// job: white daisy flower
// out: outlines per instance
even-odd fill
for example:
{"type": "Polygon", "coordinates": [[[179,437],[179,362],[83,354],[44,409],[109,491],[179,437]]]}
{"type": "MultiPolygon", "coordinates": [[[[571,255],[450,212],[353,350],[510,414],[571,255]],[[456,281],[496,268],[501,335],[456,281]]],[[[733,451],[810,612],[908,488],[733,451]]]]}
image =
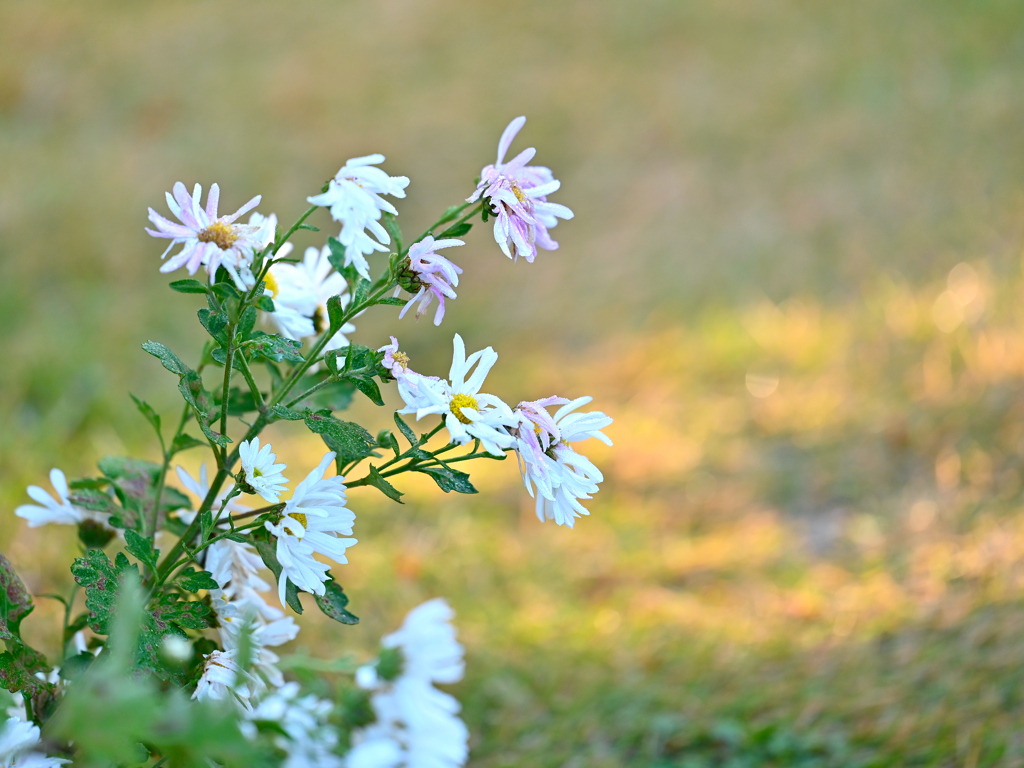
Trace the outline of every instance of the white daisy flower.
{"type": "Polygon", "coordinates": [[[582,397],[570,402],[562,398],[551,397],[541,401],[521,403],[515,413],[518,423],[511,431],[516,437],[516,450],[520,460],[524,483],[531,495],[536,497],[536,511],[540,521],[553,520],[558,524],[572,527],[577,517],[590,514],[580,501],[590,499],[603,481],[603,475],[591,461],[569,445],[593,437],[611,446],[611,441],[601,430],[614,421],[602,412],[574,413],[581,406],[591,402],[592,398],[582,397]],[[564,403],[552,418],[548,413],[545,406],[564,403]]]}
{"type": "Polygon", "coordinates": [[[463,648],[456,640],[456,631],[451,622],[454,612],[444,599],[436,598],[426,602],[415,608],[408,614],[400,629],[382,638],[381,645],[386,648],[397,648],[401,651],[404,662],[402,675],[437,683],[447,684],[458,682],[464,675],[463,648]]]}
{"type": "Polygon", "coordinates": [[[53,768],[69,763],[69,759],[51,758],[32,750],[40,743],[40,730],[38,726],[15,717],[10,717],[0,729],[0,768],[53,768]]]}
{"type": "Polygon", "coordinates": [[[506,429],[516,423],[511,409],[496,396],[480,393],[485,377],[499,357],[490,346],[466,358],[464,341],[457,333],[454,338],[454,354],[450,375],[451,381],[431,380],[421,376],[412,380],[411,397],[405,400],[407,406],[398,413],[415,413],[418,420],[431,413],[443,416],[451,441],[464,444],[478,438],[485,450],[494,455],[501,455],[504,449],[511,447],[514,441],[506,429]]]}
{"type": "MultiPolygon", "coordinates": [[[[303,260],[297,264],[277,263],[272,266],[266,278],[267,288],[273,296],[276,311],[270,315],[270,319],[277,327],[280,333],[288,338],[302,340],[323,333],[330,325],[326,301],[335,296],[340,296],[343,309],[349,305],[348,285],[343,276],[335,271],[329,260],[330,250],[326,245],[322,250],[311,247],[306,250],[303,260]]],[[[352,334],[356,329],[352,323],[345,323],[327,344],[325,350],[339,349],[350,344],[345,334],[352,334]]]]}
{"type": "Polygon", "coordinates": [[[26,520],[30,529],[51,523],[60,524],[76,525],[89,520],[100,524],[104,527],[112,530],[107,521],[109,514],[85,509],[72,504],[69,497],[70,493],[65,474],[59,469],[53,468],[48,476],[57,496],[56,500],[43,489],[34,485],[27,487],[27,493],[37,504],[22,505],[16,508],[15,514],[26,520]]]}
{"type": "Polygon", "coordinates": [[[410,179],[406,177],[391,177],[375,166],[385,161],[383,154],[349,159],[331,181],[327,192],[307,198],[311,204],[329,208],[333,218],[343,224],[338,240],[345,246],[345,266],[353,264],[362,277],[369,279],[369,266],[365,256],[375,251],[386,252],[391,238],[380,222],[382,211],[397,215],[399,211],[381,195],[403,198],[410,179]]]}
{"type": "Polygon", "coordinates": [[[259,438],[255,437],[251,440],[242,442],[239,447],[239,455],[246,482],[265,500],[272,503],[278,503],[280,499],[280,492],[286,490],[288,481],[281,471],[286,468],[286,464],[276,464],[276,454],[270,451],[272,446],[268,443],[261,448],[259,438]]]}
{"type": "Polygon", "coordinates": [[[211,545],[207,550],[206,568],[221,588],[220,591],[232,605],[238,605],[243,612],[251,610],[260,618],[267,621],[273,621],[280,618],[284,615],[281,610],[267,603],[259,593],[269,592],[272,586],[258,575],[264,568],[262,559],[250,544],[223,539],[211,545]]]}
{"type": "Polygon", "coordinates": [[[347,563],[346,550],[358,542],[353,538],[341,538],[340,535],[351,536],[355,516],[346,506],[346,490],[341,476],[325,478],[324,474],[335,457],[334,452],[328,452],[320,463],[295,490],[284,509],[282,518],[276,525],[266,521],[265,526],[277,539],[276,554],[283,569],[278,579],[279,597],[284,605],[287,585],[289,581],[302,590],[318,595],[326,594],[324,585],[329,566],[315,559],[314,554],[321,554],[340,564],[347,563]]]}
{"type": "Polygon", "coordinates": [[[162,259],[179,243],[184,247],[163,264],[160,271],[166,273],[185,266],[190,274],[194,275],[200,266],[205,266],[212,279],[218,268],[224,266],[240,291],[248,289],[241,276],[247,272],[251,277],[251,267],[255,251],[265,247],[266,229],[260,225],[236,224],[236,220],[259,204],[261,196],[254,197],[233,214],[218,217],[219,187],[216,183],[211,186],[205,210],[200,204],[202,186],[196,183],[191,196],[182,182],[177,182],[166,198],[169,209],[181,223],[171,222],[149,207],[149,219],[158,229],[145,229],[152,236],[172,240],[162,259]]]}
{"type": "Polygon", "coordinates": [[[295,639],[300,628],[291,617],[285,617],[269,622],[258,621],[250,611],[248,619],[235,617],[229,621],[221,623],[220,635],[221,643],[227,651],[239,648],[240,638],[247,624],[250,628],[250,639],[252,651],[252,665],[254,670],[260,673],[266,681],[275,687],[281,687],[284,683],[283,675],[276,666],[280,659],[270,648],[282,645],[295,639]]]}

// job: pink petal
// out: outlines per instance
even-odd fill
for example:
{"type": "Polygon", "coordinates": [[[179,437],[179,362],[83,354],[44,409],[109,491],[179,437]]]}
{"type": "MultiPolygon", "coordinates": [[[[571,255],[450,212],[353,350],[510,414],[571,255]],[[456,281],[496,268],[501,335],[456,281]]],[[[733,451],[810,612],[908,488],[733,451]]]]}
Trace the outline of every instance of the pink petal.
{"type": "Polygon", "coordinates": [[[502,135],[499,142],[497,160],[497,165],[501,165],[508,150],[513,140],[517,134],[525,124],[526,120],[525,116],[519,116],[509,123],[502,135]]]}

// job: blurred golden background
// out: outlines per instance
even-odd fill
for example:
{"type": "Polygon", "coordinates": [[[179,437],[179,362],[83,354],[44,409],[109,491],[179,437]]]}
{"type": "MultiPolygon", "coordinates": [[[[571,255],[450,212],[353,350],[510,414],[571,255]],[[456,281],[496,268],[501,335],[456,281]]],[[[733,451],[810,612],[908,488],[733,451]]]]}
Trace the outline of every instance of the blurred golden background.
{"type": "MultiPolygon", "coordinates": [[[[177,181],[221,184],[224,210],[262,193],[261,209],[289,222],[346,158],[381,151],[387,171],[413,179],[399,221],[411,236],[468,193],[510,118],[529,116],[515,147],[534,146],[564,185],[555,198],[577,212],[552,233],[562,246],[531,264],[507,262],[479,224],[455,258],[466,272],[441,329],[383,310],[361,320],[355,340],[377,347],[395,332],[424,373],[447,371],[454,331],[474,350],[490,343],[502,356],[487,388],[509,401],[588,393],[612,417],[615,448],[585,446],[608,479],[574,531],[539,524],[511,461],[474,473],[481,495],[453,497],[403,479],[410,503],[400,507],[364,488],[351,494],[359,543],[339,575],[363,624],[343,629],[308,618],[297,645],[321,656],[367,651],[418,601],[441,594],[451,600],[468,654],[468,680],[459,686],[476,766],[681,766],[1024,765],[1019,725],[1024,677],[1024,523],[1019,515],[1024,467],[1024,317],[1021,268],[1024,153],[1024,7],[1013,0],[817,3],[806,0],[441,2],[68,2],[0,0],[0,497],[4,511],[0,543],[36,593],[67,589],[73,530],[28,530],[12,513],[54,465],[82,477],[102,454],[157,453],[127,394],[177,409],[174,380],[138,347],[151,337],[193,357],[202,337],[193,299],[170,292],[158,270],[163,245],[145,236],[146,212],[177,181]]],[[[311,436],[283,428],[272,438],[298,477],[324,450],[311,436]]],[[[43,599],[28,628],[48,650],[57,647],[56,607],[43,599]]],[[[390,409],[357,408],[371,429],[390,425],[390,409]]],[[[300,248],[323,241],[301,232],[300,248]]]]}

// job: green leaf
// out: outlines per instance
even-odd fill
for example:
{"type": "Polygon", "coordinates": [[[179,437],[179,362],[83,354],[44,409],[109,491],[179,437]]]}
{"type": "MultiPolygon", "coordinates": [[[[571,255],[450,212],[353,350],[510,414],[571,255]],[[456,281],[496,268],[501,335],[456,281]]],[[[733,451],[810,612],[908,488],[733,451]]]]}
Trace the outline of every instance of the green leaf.
{"type": "Polygon", "coordinates": [[[372,448],[375,444],[371,435],[362,427],[355,423],[338,420],[327,409],[314,412],[307,412],[304,420],[307,427],[313,432],[320,435],[329,449],[336,453],[338,466],[370,456],[372,448]]]}
{"type": "Polygon", "coordinates": [[[467,204],[463,203],[448,207],[442,217],[438,220],[438,224],[442,224],[455,219],[467,207],[467,204]]]}
{"type": "Polygon", "coordinates": [[[256,308],[252,306],[248,306],[242,313],[239,318],[236,333],[239,339],[248,339],[252,333],[257,316],[257,312],[256,308]]]}
{"type": "Polygon", "coordinates": [[[348,377],[360,391],[370,399],[375,405],[380,406],[384,405],[380,390],[376,382],[372,379],[368,377],[348,377]]]}
{"type": "Polygon", "coordinates": [[[197,593],[201,590],[212,590],[219,589],[220,585],[212,578],[212,574],[207,571],[200,571],[196,572],[191,566],[181,572],[178,577],[179,585],[185,590],[192,593],[197,593]]]}
{"type": "Polygon", "coordinates": [[[407,439],[412,446],[420,445],[413,431],[397,412],[395,412],[394,417],[395,422],[405,438],[407,439]]]}
{"type": "Polygon", "coordinates": [[[234,285],[230,282],[217,282],[211,286],[211,290],[217,297],[223,301],[231,299],[237,299],[241,298],[240,294],[234,285]]]}
{"type": "MultiPolygon", "coordinates": [[[[254,544],[264,563],[271,570],[278,582],[281,576],[282,568],[277,558],[274,543],[265,535],[254,538],[254,544]]],[[[286,604],[301,615],[303,609],[298,595],[300,591],[290,580],[286,587],[286,604]]]]}
{"type": "Polygon", "coordinates": [[[110,513],[115,505],[114,500],[106,493],[102,491],[89,488],[81,488],[75,490],[69,494],[69,500],[76,506],[84,508],[89,510],[110,513]]]}
{"type": "MultiPolygon", "coordinates": [[[[210,352],[210,357],[220,365],[223,366],[226,364],[227,356],[227,351],[225,347],[217,347],[210,352]]],[[[239,372],[243,371],[242,362],[238,359],[240,354],[236,351],[232,358],[232,369],[239,372]]]]}
{"type": "Polygon", "coordinates": [[[226,332],[229,322],[227,314],[223,311],[216,311],[206,308],[202,308],[197,313],[200,321],[211,337],[218,341],[221,345],[226,347],[228,344],[228,340],[226,332]]]}
{"type": "Polygon", "coordinates": [[[349,612],[346,608],[349,601],[341,586],[331,577],[325,583],[325,594],[314,596],[317,605],[325,615],[341,623],[349,625],[355,625],[359,623],[359,618],[349,612]]]}
{"type": "Polygon", "coordinates": [[[51,669],[43,655],[17,640],[10,640],[7,644],[10,649],[0,655],[0,686],[13,693],[20,692],[32,699],[44,696],[52,696],[56,690],[54,685],[36,677],[37,672],[46,673],[51,669]]]}
{"type": "Polygon", "coordinates": [[[403,245],[403,239],[401,229],[397,222],[395,215],[389,212],[384,212],[382,218],[383,225],[394,241],[396,250],[400,253],[404,250],[403,245]]]}
{"type": "Polygon", "coordinates": [[[272,297],[264,295],[265,296],[260,296],[255,305],[261,310],[265,312],[273,312],[276,310],[272,297]]]}
{"type": "Polygon", "coordinates": [[[477,489],[470,483],[468,474],[442,466],[443,467],[428,467],[424,468],[414,467],[412,470],[430,475],[445,494],[453,490],[459,493],[468,494],[478,493],[477,489]]]}
{"type": "Polygon", "coordinates": [[[328,259],[331,264],[337,272],[342,273],[345,268],[345,253],[346,249],[344,245],[334,237],[328,237],[328,245],[330,252],[328,259]]]}
{"type": "Polygon", "coordinates": [[[304,223],[295,228],[298,230],[307,230],[315,232],[319,232],[321,230],[317,227],[306,223],[304,223]]]}
{"type": "Polygon", "coordinates": [[[472,223],[467,221],[456,224],[446,230],[439,235],[437,239],[452,238],[458,238],[468,233],[472,228],[472,223]]]}
{"type": "Polygon", "coordinates": [[[168,285],[172,290],[183,293],[192,294],[206,294],[208,290],[207,285],[195,279],[183,279],[174,281],[168,285]]]}
{"type": "Polygon", "coordinates": [[[28,592],[12,565],[6,557],[0,554],[0,598],[0,639],[7,641],[13,638],[20,638],[20,622],[33,611],[34,607],[28,592]]]}
{"type": "Polygon", "coordinates": [[[203,511],[200,517],[201,537],[202,541],[207,541],[214,529],[214,522],[211,510],[208,509],[203,511]]]}
{"type": "Polygon", "coordinates": [[[327,306],[330,330],[332,334],[338,332],[344,323],[344,308],[342,304],[340,295],[331,297],[327,301],[327,306]]]}
{"type": "Polygon", "coordinates": [[[175,374],[182,375],[189,369],[166,346],[160,343],[152,341],[147,341],[142,346],[143,350],[158,358],[165,368],[175,374]]]}
{"type": "Polygon", "coordinates": [[[129,393],[139,410],[146,419],[153,427],[159,437],[161,434],[161,419],[158,413],[146,402],[129,393]]]}
{"type": "Polygon", "coordinates": [[[305,419],[306,411],[299,411],[288,408],[282,405],[278,404],[269,409],[270,416],[275,420],[287,420],[292,421],[305,419]]]}
{"type": "Polygon", "coordinates": [[[405,299],[397,297],[383,297],[385,298],[378,299],[376,303],[380,305],[400,306],[404,306],[408,303],[408,299],[405,299]]]}
{"type": "Polygon", "coordinates": [[[328,350],[324,356],[324,362],[327,369],[331,374],[338,375],[339,373],[338,360],[338,350],[328,350]]]}
{"type": "Polygon", "coordinates": [[[176,453],[196,447],[206,447],[206,443],[186,433],[181,433],[175,437],[171,447],[171,454],[176,453]]]}
{"type": "Polygon", "coordinates": [[[271,334],[260,331],[254,331],[251,335],[249,340],[243,344],[243,348],[253,361],[262,358],[272,360],[276,362],[302,362],[303,358],[299,351],[302,346],[302,342],[291,339],[275,334],[271,334]]]}
{"type": "MultiPolygon", "coordinates": [[[[137,528],[141,519],[145,517],[152,506],[155,487],[162,469],[159,465],[146,461],[123,457],[104,457],[97,464],[102,473],[112,481],[111,486],[123,509],[112,505],[109,511],[115,516],[111,518],[111,524],[117,524],[116,517],[120,517],[125,528],[137,528]]],[[[95,501],[103,501],[97,497],[95,501]]]]}
{"type": "Polygon", "coordinates": [[[381,490],[386,496],[399,503],[405,503],[400,500],[403,493],[399,491],[380,475],[376,468],[371,464],[369,468],[368,480],[368,484],[381,490]]]}
{"type": "Polygon", "coordinates": [[[352,292],[353,294],[352,307],[360,307],[365,303],[369,295],[370,281],[364,278],[359,277],[356,282],[352,292]]]}
{"type": "Polygon", "coordinates": [[[129,529],[124,532],[126,544],[126,551],[155,572],[159,550],[155,550],[152,539],[141,535],[133,530],[129,529]]]}

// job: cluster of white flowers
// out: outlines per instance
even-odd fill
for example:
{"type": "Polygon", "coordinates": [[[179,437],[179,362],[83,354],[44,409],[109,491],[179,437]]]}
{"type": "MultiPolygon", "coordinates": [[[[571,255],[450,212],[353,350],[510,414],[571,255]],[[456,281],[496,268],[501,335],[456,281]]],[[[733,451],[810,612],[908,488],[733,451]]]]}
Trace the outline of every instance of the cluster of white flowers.
{"type": "Polygon", "coordinates": [[[557,524],[572,527],[577,517],[589,514],[579,500],[592,498],[604,476],[593,463],[573,449],[569,444],[593,437],[611,446],[611,441],[600,431],[614,421],[602,412],[572,413],[593,398],[585,397],[570,402],[560,397],[521,403],[514,411],[498,397],[480,392],[486,377],[499,356],[490,346],[467,357],[463,339],[457,333],[454,338],[454,353],[449,380],[421,375],[410,369],[408,355],[400,351],[397,339],[379,350],[384,353],[383,364],[395,378],[405,406],[399,413],[416,415],[417,420],[431,414],[442,416],[451,441],[462,445],[476,439],[489,454],[498,455],[513,448],[519,457],[524,482],[531,495],[537,498],[537,513],[540,520],[554,520],[557,524]],[[565,404],[553,417],[546,410],[548,405],[565,404]]]}
{"type": "Polygon", "coordinates": [[[354,734],[352,751],[348,755],[347,768],[398,768],[402,766],[431,766],[435,768],[456,768],[463,765],[468,755],[468,730],[458,715],[461,706],[452,696],[437,689],[434,684],[452,684],[462,679],[464,668],[462,646],[456,641],[454,629],[450,622],[454,613],[443,599],[433,599],[419,606],[409,613],[400,629],[382,639],[382,648],[398,650],[401,664],[400,673],[384,678],[380,666],[366,665],[357,671],[357,685],[371,692],[371,705],[377,721],[354,734]]]}
{"type": "Polygon", "coordinates": [[[397,215],[399,211],[383,195],[404,198],[409,179],[403,176],[393,178],[374,166],[384,162],[385,158],[381,153],[349,159],[330,182],[326,192],[307,198],[310,204],[329,208],[332,217],[343,225],[338,240],[345,248],[345,266],[353,265],[362,277],[370,279],[368,263],[365,256],[375,251],[387,252],[391,237],[380,221],[383,212],[397,215]]]}

